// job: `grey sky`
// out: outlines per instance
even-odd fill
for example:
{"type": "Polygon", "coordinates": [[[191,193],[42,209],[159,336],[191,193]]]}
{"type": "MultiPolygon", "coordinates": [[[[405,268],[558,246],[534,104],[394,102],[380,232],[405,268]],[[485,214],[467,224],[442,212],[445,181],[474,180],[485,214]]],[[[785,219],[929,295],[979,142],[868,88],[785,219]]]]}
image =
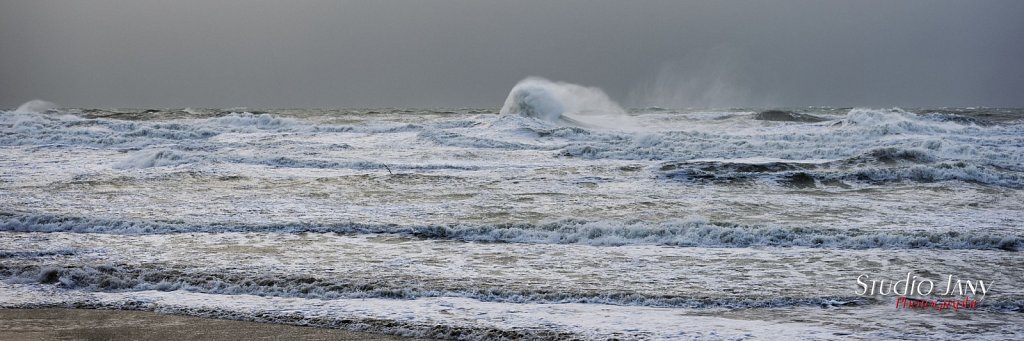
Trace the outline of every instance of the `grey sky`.
{"type": "Polygon", "coordinates": [[[0,107],[13,107],[37,97],[71,107],[261,107],[500,106],[514,83],[530,75],[600,87],[625,105],[695,106],[794,105],[869,106],[1024,106],[1024,1],[529,1],[137,1],[30,1],[0,0],[0,107]]]}

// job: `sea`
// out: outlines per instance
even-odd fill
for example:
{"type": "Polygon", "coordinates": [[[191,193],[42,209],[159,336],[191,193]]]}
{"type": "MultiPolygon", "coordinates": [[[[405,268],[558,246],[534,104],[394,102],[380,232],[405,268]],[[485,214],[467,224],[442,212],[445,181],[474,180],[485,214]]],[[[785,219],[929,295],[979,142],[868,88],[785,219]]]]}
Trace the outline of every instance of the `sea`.
{"type": "Polygon", "coordinates": [[[390,108],[356,109],[153,108],[131,109],[60,108],[38,101],[0,112],[0,307],[118,309],[344,329],[416,337],[474,340],[504,339],[663,340],[690,339],[960,339],[1020,340],[1024,329],[1024,109],[972,107],[968,108],[621,108],[596,89],[532,79],[518,85],[501,108],[390,108]],[[935,304],[910,309],[902,297],[935,304]]]}

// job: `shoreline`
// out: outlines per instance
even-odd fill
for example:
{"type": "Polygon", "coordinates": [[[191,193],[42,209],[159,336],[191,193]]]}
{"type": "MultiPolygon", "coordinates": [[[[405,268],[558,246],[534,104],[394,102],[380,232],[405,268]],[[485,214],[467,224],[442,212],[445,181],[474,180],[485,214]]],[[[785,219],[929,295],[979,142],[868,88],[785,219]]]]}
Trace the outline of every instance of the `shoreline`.
{"type": "Polygon", "coordinates": [[[57,308],[0,308],[0,339],[5,340],[113,340],[223,340],[227,339],[246,340],[262,339],[267,340],[371,340],[390,341],[431,340],[326,328],[221,319],[165,314],[147,311],[57,308]]]}

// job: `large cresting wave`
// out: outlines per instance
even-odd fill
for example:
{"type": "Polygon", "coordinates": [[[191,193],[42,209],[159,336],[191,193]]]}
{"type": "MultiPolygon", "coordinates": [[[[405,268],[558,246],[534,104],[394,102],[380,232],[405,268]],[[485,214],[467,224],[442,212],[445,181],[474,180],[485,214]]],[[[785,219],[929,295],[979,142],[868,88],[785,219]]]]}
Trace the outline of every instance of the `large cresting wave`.
{"type": "Polygon", "coordinates": [[[127,220],[42,214],[25,214],[0,212],[0,232],[50,232],[98,233],[122,235],[258,232],[297,233],[390,234],[426,239],[466,241],[493,243],[576,244],[599,246],[656,245],[687,247],[741,248],[756,246],[825,248],[832,249],[960,249],[1017,251],[1024,242],[1022,236],[992,233],[983,235],[967,234],[952,230],[920,231],[866,231],[855,229],[813,228],[794,226],[746,225],[710,222],[701,216],[657,222],[629,221],[594,221],[575,219],[564,219],[538,223],[415,225],[375,224],[349,222],[331,223],[283,223],[239,224],[226,222],[198,223],[163,221],[127,220]]]}
{"type": "Polygon", "coordinates": [[[34,99],[23,104],[13,111],[15,112],[32,113],[45,113],[51,111],[56,111],[59,107],[59,106],[51,102],[41,100],[37,99],[34,99]]]}
{"type": "Polygon", "coordinates": [[[562,82],[555,82],[539,77],[528,77],[515,85],[510,92],[499,112],[503,115],[514,115],[534,118],[544,121],[575,125],[598,126],[606,126],[609,121],[625,119],[625,110],[613,100],[600,88],[583,86],[575,84],[562,82]]]}

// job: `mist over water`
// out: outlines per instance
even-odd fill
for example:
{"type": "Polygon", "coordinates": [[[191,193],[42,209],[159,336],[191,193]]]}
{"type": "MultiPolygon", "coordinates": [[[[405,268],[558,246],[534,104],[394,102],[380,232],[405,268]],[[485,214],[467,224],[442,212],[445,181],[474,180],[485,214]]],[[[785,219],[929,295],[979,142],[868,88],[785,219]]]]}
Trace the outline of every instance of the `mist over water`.
{"type": "Polygon", "coordinates": [[[743,77],[741,68],[727,55],[719,58],[706,58],[696,66],[687,67],[677,63],[669,63],[664,65],[653,75],[633,86],[628,93],[625,101],[632,107],[690,108],[728,108],[751,107],[768,107],[774,105],[770,97],[773,92],[764,88],[755,93],[750,87],[752,81],[743,77]]]}

